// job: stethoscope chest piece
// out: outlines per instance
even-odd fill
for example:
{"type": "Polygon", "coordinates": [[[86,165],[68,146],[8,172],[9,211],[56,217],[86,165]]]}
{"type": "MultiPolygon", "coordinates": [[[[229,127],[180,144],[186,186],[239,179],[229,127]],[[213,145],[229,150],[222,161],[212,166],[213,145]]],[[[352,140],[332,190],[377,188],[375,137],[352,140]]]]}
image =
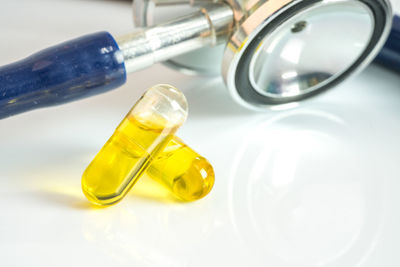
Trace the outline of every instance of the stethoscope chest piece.
{"type": "MultiPolygon", "coordinates": [[[[368,64],[380,50],[391,28],[392,12],[388,0],[293,0],[247,1],[229,0],[225,2],[233,11],[233,25],[225,40],[216,42],[214,47],[207,47],[181,55],[166,61],[168,65],[185,72],[200,74],[222,74],[229,90],[235,100],[245,106],[252,108],[264,108],[299,101],[318,94],[336,85],[368,64]]],[[[135,26],[148,27],[216,4],[216,2],[205,0],[201,1],[191,0],[172,1],[166,0],[134,0],[134,9],[135,26]]]]}

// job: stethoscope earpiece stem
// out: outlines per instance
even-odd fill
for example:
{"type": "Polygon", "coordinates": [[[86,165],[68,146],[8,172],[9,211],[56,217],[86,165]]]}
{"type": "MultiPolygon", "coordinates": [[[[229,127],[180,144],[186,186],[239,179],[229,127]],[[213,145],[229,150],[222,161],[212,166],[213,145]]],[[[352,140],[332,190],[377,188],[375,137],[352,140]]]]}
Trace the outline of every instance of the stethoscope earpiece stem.
{"type": "Polygon", "coordinates": [[[162,24],[148,28],[117,38],[117,42],[120,48],[123,53],[126,69],[128,73],[143,69],[151,66],[156,63],[165,61],[180,55],[205,47],[211,47],[226,42],[233,28],[233,11],[227,4],[213,4],[196,12],[162,24]]]}

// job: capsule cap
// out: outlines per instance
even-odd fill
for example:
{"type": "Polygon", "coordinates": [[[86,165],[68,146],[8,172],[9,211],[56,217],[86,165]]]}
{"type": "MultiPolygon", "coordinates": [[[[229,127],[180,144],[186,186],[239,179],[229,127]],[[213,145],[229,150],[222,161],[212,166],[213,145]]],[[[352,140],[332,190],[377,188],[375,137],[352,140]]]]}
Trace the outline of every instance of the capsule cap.
{"type": "Polygon", "coordinates": [[[187,101],[183,93],[178,89],[170,85],[164,84],[161,84],[154,86],[148,90],[131,110],[130,115],[132,116],[143,125],[153,129],[160,128],[179,128],[185,121],[188,114],[188,106],[187,101]]]}

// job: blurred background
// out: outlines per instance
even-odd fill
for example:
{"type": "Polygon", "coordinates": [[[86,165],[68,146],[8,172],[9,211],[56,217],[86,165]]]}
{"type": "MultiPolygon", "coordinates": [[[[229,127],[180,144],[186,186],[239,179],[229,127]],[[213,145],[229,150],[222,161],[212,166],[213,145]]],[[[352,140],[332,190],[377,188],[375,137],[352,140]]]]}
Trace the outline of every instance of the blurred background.
{"type": "MultiPolygon", "coordinates": [[[[303,103],[294,109],[261,113],[245,110],[232,101],[221,78],[188,76],[158,64],[150,68],[130,75],[127,83],[119,89],[91,98],[60,106],[32,111],[0,121],[0,200],[3,205],[0,211],[0,266],[111,266],[283,266],[399,266],[400,229],[400,166],[398,162],[400,155],[400,75],[373,64],[359,75],[324,94],[303,103]],[[210,194],[202,200],[191,203],[180,202],[146,177],[140,180],[120,204],[104,209],[95,209],[89,205],[81,190],[80,180],[83,171],[142,93],[156,83],[169,83],[183,90],[189,102],[189,119],[177,135],[212,163],[216,173],[216,183],[210,194]]],[[[40,49],[88,33],[105,30],[117,35],[129,32],[133,29],[131,3],[127,1],[72,0],[2,0],[0,11],[0,66],[22,58],[40,49]]],[[[397,0],[392,3],[400,14],[400,4],[397,0]]]]}

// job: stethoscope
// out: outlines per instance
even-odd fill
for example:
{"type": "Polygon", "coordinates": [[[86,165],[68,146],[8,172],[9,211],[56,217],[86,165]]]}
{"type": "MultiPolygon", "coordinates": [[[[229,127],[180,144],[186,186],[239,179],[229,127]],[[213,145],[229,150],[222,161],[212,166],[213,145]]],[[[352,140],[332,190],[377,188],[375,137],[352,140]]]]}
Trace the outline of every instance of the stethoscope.
{"type": "MultiPolygon", "coordinates": [[[[299,101],[316,95],[334,86],[366,66],[378,55],[389,35],[392,23],[392,10],[388,0],[230,0],[224,1],[202,0],[134,0],[134,16],[136,25],[144,28],[125,36],[114,39],[108,32],[100,32],[84,36],[46,49],[18,62],[0,67],[0,119],[36,108],[59,104],[98,94],[120,86],[126,81],[126,74],[148,67],[158,62],[164,62],[178,69],[191,73],[216,74],[220,68],[230,93],[237,102],[247,107],[265,110],[269,107],[299,101]],[[168,7],[167,17],[180,12],[180,17],[154,26],[154,17],[164,19],[156,13],[162,11],[163,7],[168,7]]],[[[387,44],[378,57],[378,61],[399,68],[399,54],[400,20],[396,18],[390,38],[396,41],[387,44]]]]}

